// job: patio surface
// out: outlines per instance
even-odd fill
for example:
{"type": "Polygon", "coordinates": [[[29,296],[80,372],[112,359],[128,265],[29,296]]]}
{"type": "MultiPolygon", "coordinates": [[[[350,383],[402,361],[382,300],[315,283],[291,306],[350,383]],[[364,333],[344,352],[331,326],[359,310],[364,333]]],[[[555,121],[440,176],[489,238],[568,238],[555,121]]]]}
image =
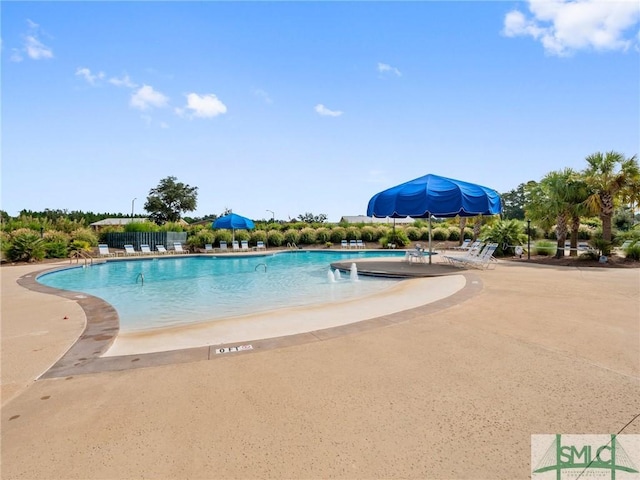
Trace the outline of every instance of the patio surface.
{"type": "Polygon", "coordinates": [[[181,360],[140,368],[67,375],[36,380],[63,356],[85,329],[85,313],[76,300],[28,290],[15,283],[19,277],[52,265],[2,266],[2,360],[1,477],[31,479],[228,478],[348,478],[509,479],[530,477],[530,435],[536,433],[640,433],[640,269],[557,268],[501,262],[495,270],[470,272],[477,288],[454,303],[455,293],[436,309],[427,305],[391,315],[376,325],[302,342],[294,341],[245,353],[206,354],[206,358],[181,360]]]}

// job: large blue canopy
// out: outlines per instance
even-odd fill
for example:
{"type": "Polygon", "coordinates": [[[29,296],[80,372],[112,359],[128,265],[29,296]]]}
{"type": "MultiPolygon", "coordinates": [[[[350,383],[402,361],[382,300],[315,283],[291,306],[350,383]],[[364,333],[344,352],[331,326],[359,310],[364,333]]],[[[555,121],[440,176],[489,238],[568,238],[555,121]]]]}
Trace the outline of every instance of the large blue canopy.
{"type": "Polygon", "coordinates": [[[233,229],[255,229],[255,224],[251,219],[232,213],[231,214],[221,217],[215,220],[212,224],[212,228],[233,229]]]}
{"type": "Polygon", "coordinates": [[[501,213],[502,208],[499,194],[494,190],[483,186],[435,175],[430,174],[401,184],[383,191],[375,195],[370,199],[367,210],[367,216],[401,218],[410,217],[414,218],[445,217],[453,217],[457,216],[468,217],[479,215],[493,215],[501,213]]]}

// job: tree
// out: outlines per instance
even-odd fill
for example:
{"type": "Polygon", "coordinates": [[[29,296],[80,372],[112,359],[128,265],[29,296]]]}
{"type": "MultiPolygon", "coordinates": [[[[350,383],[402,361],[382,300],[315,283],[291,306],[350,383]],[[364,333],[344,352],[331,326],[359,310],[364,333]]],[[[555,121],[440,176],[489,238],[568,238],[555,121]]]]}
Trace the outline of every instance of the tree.
{"type": "Polygon", "coordinates": [[[305,211],[305,215],[301,214],[297,217],[301,222],[312,223],[323,223],[327,220],[327,215],[325,214],[320,214],[316,216],[315,217],[312,213],[306,212],[305,211]]]}
{"type": "Polygon", "coordinates": [[[636,155],[626,159],[622,153],[611,151],[604,154],[599,151],[585,158],[589,166],[583,172],[585,182],[592,192],[586,202],[586,206],[594,213],[598,214],[602,220],[603,240],[610,243],[612,239],[612,218],[616,204],[623,196],[628,196],[631,189],[637,184],[640,173],[636,155]]]}
{"type": "Polygon", "coordinates": [[[195,211],[197,204],[197,191],[198,187],[192,187],[181,182],[176,182],[176,177],[170,176],[161,180],[158,186],[150,190],[144,208],[149,214],[150,219],[161,225],[167,222],[176,222],[180,220],[182,212],[195,211]]]}
{"type": "Polygon", "coordinates": [[[526,184],[520,184],[517,188],[506,193],[501,194],[501,197],[503,205],[503,210],[502,214],[504,219],[514,219],[525,220],[525,205],[527,202],[527,185],[535,182],[529,182],[526,184]]]}

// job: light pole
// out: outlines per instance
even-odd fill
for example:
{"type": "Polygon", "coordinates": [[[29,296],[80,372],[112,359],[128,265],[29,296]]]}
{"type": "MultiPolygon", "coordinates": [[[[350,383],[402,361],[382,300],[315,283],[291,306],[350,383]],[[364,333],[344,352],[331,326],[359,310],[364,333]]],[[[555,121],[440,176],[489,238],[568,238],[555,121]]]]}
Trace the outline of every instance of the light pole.
{"type": "Polygon", "coordinates": [[[265,210],[269,212],[272,214],[272,222],[275,223],[275,215],[273,211],[268,209],[265,210]]]}
{"type": "Polygon", "coordinates": [[[530,228],[531,220],[529,219],[527,219],[527,235],[528,239],[527,248],[527,260],[530,260],[530,248],[531,232],[530,228]]]}
{"type": "Polygon", "coordinates": [[[134,203],[137,198],[134,198],[132,201],[131,216],[132,220],[134,216],[134,203]]]}

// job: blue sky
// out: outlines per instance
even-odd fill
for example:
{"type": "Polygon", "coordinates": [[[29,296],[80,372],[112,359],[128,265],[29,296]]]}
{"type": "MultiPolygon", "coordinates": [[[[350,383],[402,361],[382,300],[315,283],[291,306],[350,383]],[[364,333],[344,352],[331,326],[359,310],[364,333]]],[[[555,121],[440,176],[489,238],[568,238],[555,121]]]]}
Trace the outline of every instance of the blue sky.
{"type": "Polygon", "coordinates": [[[369,199],[379,191],[429,173],[477,183],[505,192],[566,166],[581,170],[589,153],[614,150],[631,157],[640,147],[640,8],[637,1],[515,2],[1,2],[2,39],[2,209],[15,216],[20,210],[58,209],[131,213],[141,214],[148,191],[169,175],[198,189],[198,209],[187,216],[200,216],[229,209],[254,219],[289,219],[308,212],[338,221],[341,216],[365,214],[369,199]]]}

